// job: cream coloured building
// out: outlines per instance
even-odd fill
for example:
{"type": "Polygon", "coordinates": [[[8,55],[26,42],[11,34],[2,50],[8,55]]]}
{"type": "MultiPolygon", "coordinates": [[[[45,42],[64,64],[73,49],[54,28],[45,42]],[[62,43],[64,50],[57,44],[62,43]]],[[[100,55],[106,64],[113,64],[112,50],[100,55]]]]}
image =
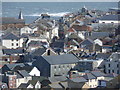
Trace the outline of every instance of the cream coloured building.
{"type": "Polygon", "coordinates": [[[21,47],[23,47],[23,42],[24,42],[23,38],[21,38],[16,35],[12,33],[9,33],[5,35],[2,37],[2,46],[3,46],[9,49],[15,49],[21,47]]]}

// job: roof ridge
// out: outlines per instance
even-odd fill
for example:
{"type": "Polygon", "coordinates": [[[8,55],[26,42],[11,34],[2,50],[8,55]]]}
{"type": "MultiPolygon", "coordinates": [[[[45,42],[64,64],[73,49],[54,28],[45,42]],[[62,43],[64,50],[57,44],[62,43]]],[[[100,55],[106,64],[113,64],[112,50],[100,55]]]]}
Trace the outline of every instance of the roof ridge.
{"type": "Polygon", "coordinates": [[[10,35],[12,35],[18,38],[19,38],[17,35],[11,32],[9,33],[7,33],[7,34],[3,36],[3,39],[9,36],[10,35]]]}

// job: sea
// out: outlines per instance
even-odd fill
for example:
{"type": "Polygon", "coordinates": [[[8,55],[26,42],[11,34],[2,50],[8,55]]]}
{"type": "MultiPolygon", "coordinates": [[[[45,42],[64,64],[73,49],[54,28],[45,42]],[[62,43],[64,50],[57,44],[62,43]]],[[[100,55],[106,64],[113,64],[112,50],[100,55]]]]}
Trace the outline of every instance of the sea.
{"type": "Polygon", "coordinates": [[[57,18],[55,19],[59,18],[68,13],[77,12],[81,10],[81,8],[85,6],[88,10],[97,10],[108,11],[110,7],[111,8],[118,8],[118,3],[116,2],[3,2],[2,5],[2,17],[13,17],[18,18],[18,15],[20,11],[21,10],[23,14],[23,16],[27,24],[30,24],[31,23],[41,16],[41,14],[45,14],[45,13],[51,16],[51,18],[57,18]]]}

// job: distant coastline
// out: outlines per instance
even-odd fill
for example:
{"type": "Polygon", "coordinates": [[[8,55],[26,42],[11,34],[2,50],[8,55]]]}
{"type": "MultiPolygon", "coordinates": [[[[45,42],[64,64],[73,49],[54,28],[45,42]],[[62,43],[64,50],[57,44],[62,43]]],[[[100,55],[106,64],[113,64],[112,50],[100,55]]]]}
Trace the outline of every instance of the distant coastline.
{"type": "Polygon", "coordinates": [[[116,2],[3,2],[2,4],[2,8],[3,10],[2,15],[5,17],[16,17],[17,19],[20,8],[21,10],[22,8],[23,15],[26,20],[27,23],[31,23],[32,22],[37,18],[39,18],[42,13],[46,13],[50,15],[52,17],[57,18],[63,16],[65,14],[78,11],[85,5],[89,10],[97,9],[96,10],[108,11],[109,8],[117,8],[118,3],[116,2]]]}

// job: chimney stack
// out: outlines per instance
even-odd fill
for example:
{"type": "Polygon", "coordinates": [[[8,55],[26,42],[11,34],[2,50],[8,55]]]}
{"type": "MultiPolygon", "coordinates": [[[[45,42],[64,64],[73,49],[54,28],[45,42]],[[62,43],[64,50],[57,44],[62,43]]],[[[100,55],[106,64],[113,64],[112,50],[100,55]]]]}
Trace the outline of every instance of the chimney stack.
{"type": "Polygon", "coordinates": [[[70,80],[72,77],[72,72],[70,71],[69,76],[70,80]]]}

